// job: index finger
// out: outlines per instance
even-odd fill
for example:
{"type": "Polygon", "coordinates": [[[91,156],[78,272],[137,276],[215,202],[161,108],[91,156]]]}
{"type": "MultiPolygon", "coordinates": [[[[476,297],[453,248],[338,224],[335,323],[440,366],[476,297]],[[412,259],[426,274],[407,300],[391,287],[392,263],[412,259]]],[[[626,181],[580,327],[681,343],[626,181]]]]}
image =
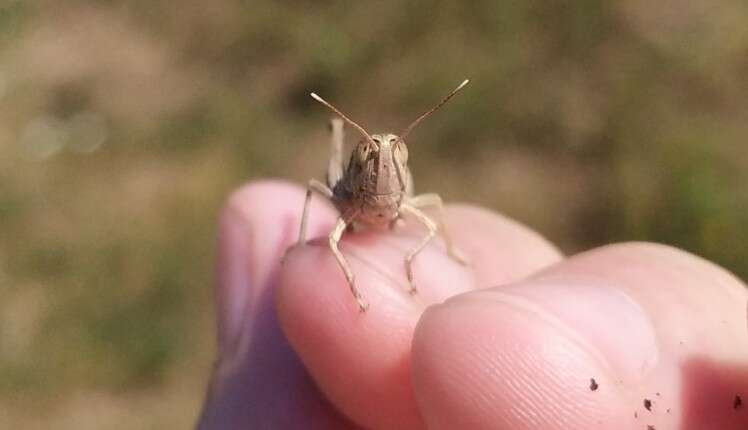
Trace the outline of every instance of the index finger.
{"type": "Polygon", "coordinates": [[[330,252],[325,239],[290,251],[282,270],[276,300],[281,325],[291,344],[325,395],[345,414],[361,425],[370,428],[419,428],[423,426],[413,395],[410,379],[410,350],[413,331],[421,314],[429,304],[440,302],[453,295],[480,287],[516,281],[560,259],[560,254],[552,245],[524,226],[482,209],[463,205],[446,209],[446,221],[457,246],[474,263],[472,268],[459,265],[448,257],[441,242],[428,246],[414,261],[414,277],[419,287],[418,296],[409,296],[405,274],[404,256],[425,233],[414,226],[389,232],[364,232],[344,235],[340,249],[349,258],[359,288],[371,307],[365,314],[359,312],[340,268],[330,252]]]}

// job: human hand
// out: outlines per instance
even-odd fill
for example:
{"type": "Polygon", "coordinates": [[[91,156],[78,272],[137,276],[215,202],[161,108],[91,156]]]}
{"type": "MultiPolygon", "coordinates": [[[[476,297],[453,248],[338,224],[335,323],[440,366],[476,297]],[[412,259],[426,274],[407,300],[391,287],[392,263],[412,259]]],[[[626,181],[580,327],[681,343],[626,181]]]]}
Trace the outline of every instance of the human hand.
{"type": "MultiPolygon", "coordinates": [[[[748,342],[745,286],[726,271],[702,259],[666,246],[636,243],[612,245],[564,259],[552,245],[527,228],[486,210],[465,206],[448,206],[446,221],[460,250],[470,258],[473,267],[465,268],[448,259],[441,245],[428,246],[413,262],[418,295],[408,296],[403,261],[404,252],[424,233],[416,226],[381,232],[344,235],[341,250],[349,256],[361,290],[371,308],[360,314],[343,276],[324,240],[292,249],[281,264],[281,258],[296,239],[304,190],[281,182],[255,182],[234,193],[222,215],[219,235],[217,303],[219,356],[198,429],[509,429],[513,430],[622,429],[745,429],[748,424],[748,398],[748,342]]],[[[316,198],[311,209],[309,237],[325,237],[334,223],[335,211],[316,198]]]]}

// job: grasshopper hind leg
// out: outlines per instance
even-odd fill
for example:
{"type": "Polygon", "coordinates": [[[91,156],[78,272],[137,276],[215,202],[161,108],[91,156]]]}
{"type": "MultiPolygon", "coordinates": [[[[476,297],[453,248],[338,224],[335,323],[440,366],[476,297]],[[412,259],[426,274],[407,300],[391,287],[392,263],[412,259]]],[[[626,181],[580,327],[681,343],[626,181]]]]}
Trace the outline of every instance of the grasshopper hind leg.
{"type": "Polygon", "coordinates": [[[338,118],[333,118],[330,120],[331,142],[331,153],[328,165],[327,178],[327,184],[330,189],[334,189],[335,185],[343,178],[344,174],[343,142],[344,140],[344,122],[338,118]]]}
{"type": "Polygon", "coordinates": [[[297,243],[299,245],[303,244],[306,240],[306,232],[309,213],[309,209],[313,192],[316,192],[329,199],[332,199],[333,193],[331,189],[324,184],[317,180],[311,179],[308,183],[303,210],[299,232],[299,235],[297,243]]]}
{"type": "Polygon", "coordinates": [[[303,244],[306,239],[307,224],[312,193],[316,192],[331,200],[335,197],[333,191],[335,186],[343,176],[344,172],[343,159],[343,121],[338,118],[334,118],[330,120],[331,140],[331,152],[326,179],[327,185],[315,179],[310,180],[308,183],[297,244],[303,244]]]}

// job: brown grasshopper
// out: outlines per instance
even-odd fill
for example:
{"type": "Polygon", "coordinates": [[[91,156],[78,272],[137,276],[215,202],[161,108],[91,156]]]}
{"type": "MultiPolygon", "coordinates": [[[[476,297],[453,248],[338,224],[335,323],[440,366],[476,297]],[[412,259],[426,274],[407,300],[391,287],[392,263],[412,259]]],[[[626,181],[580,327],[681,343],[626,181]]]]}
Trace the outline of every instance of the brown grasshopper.
{"type": "Polygon", "coordinates": [[[340,251],[339,242],[344,231],[355,223],[372,227],[394,227],[396,221],[404,215],[411,215],[427,228],[428,233],[405,257],[405,267],[411,295],[416,292],[412,269],[413,258],[436,236],[437,224],[419,209],[430,205],[438,209],[438,226],[444,238],[448,255],[462,264],[467,264],[465,259],[457,252],[443,222],[443,204],[439,195],[431,193],[414,196],[412,177],[407,165],[408,151],[404,140],[419,123],[442,106],[470,81],[465,80],[431,109],[420,116],[398,135],[388,133],[370,135],[366,130],[316,94],[311,92],[311,97],[326,106],[339,116],[331,121],[332,135],[332,153],[327,170],[327,185],[313,179],[308,183],[298,241],[299,245],[305,243],[308,213],[312,192],[317,192],[330,200],[341,214],[328,238],[330,248],[343,272],[361,311],[365,312],[368,306],[357,289],[354,276],[347,260],[340,251]],[[364,139],[360,141],[352,152],[347,167],[343,161],[343,120],[360,132],[364,139]]]}

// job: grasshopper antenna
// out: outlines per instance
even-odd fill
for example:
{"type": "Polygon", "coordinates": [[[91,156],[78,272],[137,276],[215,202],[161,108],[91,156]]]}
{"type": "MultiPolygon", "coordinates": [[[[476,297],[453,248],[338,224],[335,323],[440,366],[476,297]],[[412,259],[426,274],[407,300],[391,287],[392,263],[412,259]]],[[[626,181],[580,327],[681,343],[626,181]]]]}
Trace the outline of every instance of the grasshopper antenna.
{"type": "Polygon", "coordinates": [[[349,118],[332,105],[323,99],[318,95],[315,92],[310,93],[312,98],[319,102],[327,107],[356,129],[369,141],[373,143],[373,139],[365,129],[361,126],[349,118]]]}
{"type": "Polygon", "coordinates": [[[469,79],[466,79],[457,87],[445,97],[436,105],[428,111],[423,114],[414,121],[405,129],[400,133],[400,138],[404,140],[405,137],[423,120],[432,114],[441,107],[466,85],[469,83],[469,79]]]}

